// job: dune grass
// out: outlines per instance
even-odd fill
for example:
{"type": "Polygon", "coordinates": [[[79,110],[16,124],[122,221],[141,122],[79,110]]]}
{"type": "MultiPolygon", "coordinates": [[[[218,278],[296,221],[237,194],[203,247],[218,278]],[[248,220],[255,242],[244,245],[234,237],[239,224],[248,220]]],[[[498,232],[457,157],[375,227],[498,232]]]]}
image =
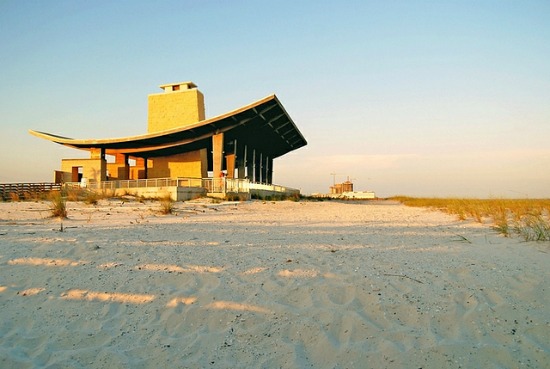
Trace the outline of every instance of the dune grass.
{"type": "Polygon", "coordinates": [[[67,201],[82,201],[89,205],[96,205],[100,199],[105,199],[111,198],[115,195],[109,191],[102,191],[100,192],[83,188],[75,187],[64,189],[66,196],[67,201]]]}
{"type": "Polygon", "coordinates": [[[67,216],[66,199],[60,191],[53,191],[50,195],[50,209],[52,217],[66,218],[67,216]]]}
{"type": "Polygon", "coordinates": [[[170,194],[166,194],[166,195],[160,198],[159,197],[160,209],[160,213],[165,215],[172,214],[174,210],[174,201],[171,197],[170,194]]]}
{"type": "Polygon", "coordinates": [[[528,241],[550,241],[550,199],[479,199],[457,198],[418,198],[402,196],[397,196],[392,198],[408,206],[432,208],[455,215],[461,220],[472,219],[480,223],[490,222],[495,230],[505,236],[519,235],[528,241]]]}

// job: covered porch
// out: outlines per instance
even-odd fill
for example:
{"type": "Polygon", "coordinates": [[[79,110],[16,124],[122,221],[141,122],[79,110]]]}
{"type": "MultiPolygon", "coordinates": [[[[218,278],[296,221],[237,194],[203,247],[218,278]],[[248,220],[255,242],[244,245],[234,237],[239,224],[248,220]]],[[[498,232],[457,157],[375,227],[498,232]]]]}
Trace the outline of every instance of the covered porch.
{"type": "Polygon", "coordinates": [[[90,152],[90,159],[63,159],[61,171],[56,171],[55,182],[61,183],[72,182],[100,183],[114,181],[171,178],[209,178],[215,183],[219,178],[247,180],[251,183],[273,184],[273,160],[308,144],[274,94],[254,103],[220,116],[177,128],[135,136],[109,139],[74,139],[30,130],[31,134],[62,145],[90,152]]]}

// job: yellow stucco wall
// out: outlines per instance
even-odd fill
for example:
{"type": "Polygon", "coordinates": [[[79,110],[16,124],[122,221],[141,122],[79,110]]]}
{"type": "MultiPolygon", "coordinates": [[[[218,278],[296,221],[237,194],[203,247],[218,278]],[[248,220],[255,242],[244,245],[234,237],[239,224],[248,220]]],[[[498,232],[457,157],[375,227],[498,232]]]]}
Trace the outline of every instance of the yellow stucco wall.
{"type": "Polygon", "coordinates": [[[197,88],[178,91],[170,91],[158,94],[153,94],[148,96],[148,133],[163,131],[192,124],[205,119],[204,96],[197,88]]]}
{"type": "Polygon", "coordinates": [[[67,177],[71,179],[68,182],[72,181],[72,175],[73,167],[82,167],[82,177],[87,179],[89,181],[103,181],[107,179],[101,174],[106,172],[106,166],[107,164],[105,160],[97,159],[63,159],[61,163],[61,171],[70,175],[67,177]]]}
{"type": "Polygon", "coordinates": [[[126,160],[126,156],[123,154],[115,154],[114,157],[115,161],[110,163],[109,161],[107,164],[107,180],[127,180],[131,178],[129,178],[130,172],[130,168],[128,164],[127,166],[126,160]]]}
{"type": "Polygon", "coordinates": [[[129,167],[127,168],[124,163],[107,163],[108,180],[124,180],[129,179],[129,167]]]}
{"type": "Polygon", "coordinates": [[[202,149],[196,151],[170,156],[155,158],[149,160],[148,174],[148,178],[170,178],[180,177],[203,178],[207,177],[207,149],[202,149]]]}
{"type": "Polygon", "coordinates": [[[61,183],[72,182],[72,174],[71,172],[67,172],[60,170],[55,170],[54,173],[54,183],[61,183]]]}

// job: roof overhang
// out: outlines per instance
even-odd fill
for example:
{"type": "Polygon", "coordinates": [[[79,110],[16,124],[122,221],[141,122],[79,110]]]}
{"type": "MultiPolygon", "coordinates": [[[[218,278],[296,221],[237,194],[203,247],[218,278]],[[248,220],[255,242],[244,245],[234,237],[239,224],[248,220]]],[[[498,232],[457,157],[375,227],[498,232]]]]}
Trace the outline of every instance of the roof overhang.
{"type": "Polygon", "coordinates": [[[69,147],[84,150],[104,149],[105,153],[110,155],[123,154],[138,157],[149,157],[167,156],[196,150],[202,148],[211,148],[213,135],[224,133],[224,141],[228,144],[232,144],[236,140],[239,145],[245,144],[252,148],[256,148],[269,157],[276,158],[306,145],[306,141],[284,108],[275,95],[272,95],[248,105],[222,115],[180,128],[141,135],[118,138],[96,139],[74,139],[37,131],[29,130],[32,135],[69,147]]]}

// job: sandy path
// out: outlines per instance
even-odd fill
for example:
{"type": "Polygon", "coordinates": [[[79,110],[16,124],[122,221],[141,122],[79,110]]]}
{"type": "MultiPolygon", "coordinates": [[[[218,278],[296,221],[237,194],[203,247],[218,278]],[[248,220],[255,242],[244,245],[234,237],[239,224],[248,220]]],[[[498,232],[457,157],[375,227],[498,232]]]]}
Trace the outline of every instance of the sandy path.
{"type": "Polygon", "coordinates": [[[60,232],[60,221],[48,219],[47,203],[0,203],[0,368],[138,368],[161,367],[209,368],[247,367],[320,368],[545,368],[550,362],[550,340],[549,243],[527,243],[499,236],[483,225],[459,221],[445,214],[388,203],[284,202],[258,202],[221,204],[177,203],[177,215],[161,216],[152,211],[158,204],[141,204],[136,202],[104,201],[97,206],[69,203],[69,219],[63,222],[64,232],[60,232]]]}

